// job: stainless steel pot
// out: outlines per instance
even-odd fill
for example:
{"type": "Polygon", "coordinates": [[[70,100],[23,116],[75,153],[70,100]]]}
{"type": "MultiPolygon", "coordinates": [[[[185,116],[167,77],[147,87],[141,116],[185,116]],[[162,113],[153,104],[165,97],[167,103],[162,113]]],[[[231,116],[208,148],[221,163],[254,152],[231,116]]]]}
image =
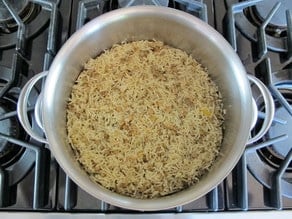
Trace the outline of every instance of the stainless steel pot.
{"type": "MultiPolygon", "coordinates": [[[[125,208],[139,210],[161,210],[185,204],[202,196],[208,192],[223,180],[231,171],[241,156],[248,141],[252,142],[260,137],[249,140],[250,131],[257,117],[248,77],[240,60],[234,51],[221,35],[208,25],[195,17],[184,12],[164,7],[150,6],[140,6],[115,10],[98,17],[87,24],[74,34],[63,46],[55,58],[48,72],[37,75],[29,81],[20,94],[18,105],[18,116],[26,131],[36,139],[48,144],[53,154],[66,173],[83,189],[95,197],[111,204],[125,208]],[[209,69],[210,75],[219,87],[223,97],[223,101],[226,112],[224,136],[220,155],[209,172],[198,183],[183,191],[165,197],[148,200],[141,200],[123,196],[110,191],[92,182],[74,158],[72,151],[67,141],[66,120],[66,109],[67,101],[70,95],[72,86],[86,62],[114,44],[124,41],[140,40],[141,39],[156,39],[183,50],[190,54],[209,69]],[[31,129],[27,115],[27,99],[30,91],[36,82],[47,74],[44,90],[37,103],[35,112],[39,126],[43,126],[46,138],[41,137],[31,129]]],[[[266,112],[269,116],[264,122],[261,135],[266,131],[271,124],[271,120],[274,111],[272,98],[263,84],[253,77],[249,76],[250,80],[259,86],[267,103],[266,112]]]]}

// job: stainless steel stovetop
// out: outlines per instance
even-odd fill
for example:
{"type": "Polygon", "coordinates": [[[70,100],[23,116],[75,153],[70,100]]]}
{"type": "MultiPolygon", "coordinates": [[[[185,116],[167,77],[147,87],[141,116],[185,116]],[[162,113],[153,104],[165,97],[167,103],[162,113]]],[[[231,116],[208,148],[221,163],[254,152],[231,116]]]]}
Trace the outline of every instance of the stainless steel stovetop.
{"type": "MultiPolygon", "coordinates": [[[[227,217],[258,217],[257,213],[268,218],[277,215],[283,217],[292,214],[292,113],[292,1],[288,0],[184,0],[156,1],[198,17],[207,22],[223,35],[238,53],[248,73],[255,75],[267,85],[274,98],[276,108],[274,121],[269,131],[260,141],[246,146],[246,152],[231,174],[216,188],[205,196],[189,204],[160,212],[143,213],[115,207],[94,198],[79,188],[66,176],[49,151],[49,146],[39,143],[26,134],[18,121],[16,113],[16,105],[19,92],[28,79],[40,72],[48,69],[58,50],[70,35],[87,22],[103,13],[119,8],[122,3],[117,0],[0,0],[0,217],[7,217],[72,217],[76,215],[86,217],[147,217],[206,218],[210,216],[227,217]]],[[[42,85],[35,87],[28,101],[28,113],[32,127],[41,133],[32,112],[42,85]]],[[[255,135],[260,128],[265,114],[261,95],[254,91],[254,95],[259,109],[259,118],[251,135],[255,135]]],[[[133,6],[138,1],[128,3],[133,6]]]]}

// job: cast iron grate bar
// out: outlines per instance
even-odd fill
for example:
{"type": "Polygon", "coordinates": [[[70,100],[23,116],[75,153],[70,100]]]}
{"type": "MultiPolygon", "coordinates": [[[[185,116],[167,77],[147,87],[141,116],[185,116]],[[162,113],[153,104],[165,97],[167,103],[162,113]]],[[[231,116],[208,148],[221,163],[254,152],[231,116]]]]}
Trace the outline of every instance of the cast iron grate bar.
{"type": "Polygon", "coordinates": [[[268,87],[272,94],[279,102],[289,113],[292,117],[292,108],[285,98],[283,96],[281,93],[274,84],[272,78],[271,62],[269,57],[267,58],[266,58],[257,65],[259,66],[256,67],[258,71],[263,77],[265,83],[268,87]]]}
{"type": "Polygon", "coordinates": [[[7,200],[9,196],[8,194],[7,196],[8,191],[7,187],[6,189],[7,181],[7,177],[3,169],[0,166],[0,207],[4,207],[7,206],[7,200]]]}
{"type": "Polygon", "coordinates": [[[288,136],[287,134],[285,134],[272,138],[269,139],[269,140],[256,144],[248,145],[245,150],[245,154],[247,155],[249,153],[255,153],[256,151],[256,150],[267,147],[267,146],[272,145],[285,140],[289,137],[288,136]]]}
{"type": "Polygon", "coordinates": [[[8,186],[9,182],[9,175],[6,171],[4,168],[3,170],[0,166],[0,207],[7,207],[16,202],[16,191],[17,185],[12,185],[8,186]]]}
{"type": "MultiPolygon", "coordinates": [[[[0,121],[3,120],[7,119],[11,117],[17,116],[17,111],[13,111],[0,115],[0,121]]],[[[27,112],[30,112],[34,110],[34,106],[29,106],[27,110],[27,112]]]]}
{"type": "Polygon", "coordinates": [[[102,14],[105,2],[104,0],[84,0],[79,2],[78,9],[77,19],[76,26],[76,30],[80,29],[86,22],[88,11],[92,10],[96,10],[98,12],[98,16],[102,14]]]}
{"type": "Polygon", "coordinates": [[[279,211],[280,210],[283,208],[282,191],[282,187],[281,182],[284,174],[289,165],[292,160],[292,148],[291,148],[284,160],[281,164],[279,168],[275,173],[273,176],[271,192],[271,201],[272,205],[276,207],[279,211]]]}
{"type": "Polygon", "coordinates": [[[12,6],[7,0],[3,0],[3,2],[6,7],[13,18],[16,22],[18,27],[17,34],[16,52],[17,51],[19,52],[24,56],[25,53],[23,52],[25,51],[26,39],[25,35],[26,33],[26,29],[24,24],[22,20],[12,6]]]}
{"type": "MultiPolygon", "coordinates": [[[[283,119],[279,118],[276,116],[274,116],[272,120],[272,121],[280,124],[283,125],[287,124],[287,121],[283,119]]],[[[267,116],[266,115],[264,112],[258,111],[258,118],[263,119],[267,116]]]]}
{"type": "Polygon", "coordinates": [[[105,212],[110,208],[110,204],[107,203],[103,201],[101,201],[101,207],[100,207],[102,212],[105,212]]]}
{"type": "Polygon", "coordinates": [[[218,187],[215,187],[212,191],[207,194],[207,197],[209,209],[210,209],[215,212],[219,210],[219,196],[218,187]]]}
{"type": "MultiPolygon", "coordinates": [[[[46,174],[49,172],[50,164],[50,154],[49,150],[44,147],[41,147],[34,145],[28,143],[0,133],[0,138],[1,138],[10,142],[11,143],[16,144],[22,147],[26,148],[26,150],[33,150],[35,153],[35,168],[34,181],[33,202],[33,209],[39,209],[44,207],[48,203],[49,189],[49,184],[48,186],[49,180],[49,174],[46,174]]],[[[1,183],[4,180],[0,179],[1,183]]],[[[1,178],[3,175],[5,174],[1,174],[1,178]]],[[[1,187],[3,187],[2,184],[1,187]]]]}
{"type": "Polygon", "coordinates": [[[205,5],[202,1],[190,0],[174,0],[174,2],[176,2],[186,6],[186,12],[192,13],[196,12],[199,18],[207,23],[208,23],[207,8],[206,3],[205,5]]]}
{"type": "Polygon", "coordinates": [[[227,15],[227,21],[226,25],[227,29],[226,37],[229,42],[236,52],[237,50],[236,34],[235,19],[235,14],[239,13],[243,13],[243,10],[248,7],[255,6],[257,3],[263,1],[261,0],[252,0],[248,1],[245,1],[230,5],[232,6],[228,8],[227,15]]]}
{"type": "Polygon", "coordinates": [[[248,193],[247,174],[247,167],[246,154],[244,153],[238,163],[236,167],[236,173],[237,193],[238,207],[242,210],[247,211],[248,209],[249,204],[248,201],[248,193]]]}
{"type": "Polygon", "coordinates": [[[58,6],[55,1],[39,0],[32,0],[32,2],[41,5],[43,10],[44,9],[50,11],[50,21],[48,31],[47,50],[47,51],[44,58],[43,71],[48,70],[50,65],[53,60],[53,59],[57,52],[57,47],[58,43],[57,41],[59,22],[58,10],[58,6]]]}
{"type": "Polygon", "coordinates": [[[183,212],[183,206],[177,206],[176,208],[176,212],[180,213],[183,212]]]}
{"type": "Polygon", "coordinates": [[[12,187],[7,186],[9,180],[8,175],[5,170],[0,167],[0,207],[6,207],[10,205],[10,203],[13,203],[14,201],[10,199],[14,199],[14,196],[16,196],[12,194],[13,189],[10,188],[12,187]]]}
{"type": "Polygon", "coordinates": [[[279,8],[281,4],[281,2],[277,2],[267,16],[264,21],[261,25],[257,30],[258,40],[258,59],[261,59],[265,57],[268,51],[267,46],[267,41],[266,37],[265,30],[267,26],[279,8]]]}
{"type": "Polygon", "coordinates": [[[66,174],[65,187],[65,194],[64,205],[64,209],[65,211],[69,211],[73,209],[76,205],[77,201],[77,186],[66,174]]]}
{"type": "Polygon", "coordinates": [[[292,59],[292,10],[288,10],[286,11],[287,27],[287,51],[288,49],[287,57],[290,63],[292,59]]]}

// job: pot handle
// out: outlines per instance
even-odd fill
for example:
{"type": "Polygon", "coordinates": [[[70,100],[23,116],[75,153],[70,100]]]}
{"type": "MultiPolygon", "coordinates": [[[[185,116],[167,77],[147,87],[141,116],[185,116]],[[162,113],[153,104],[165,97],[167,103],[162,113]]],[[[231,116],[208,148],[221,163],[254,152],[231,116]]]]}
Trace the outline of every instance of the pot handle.
{"type": "MultiPolygon", "coordinates": [[[[48,142],[46,138],[40,135],[33,130],[30,124],[27,113],[27,104],[30,93],[32,89],[38,81],[47,75],[49,71],[45,71],[38,74],[33,77],[27,82],[23,88],[20,93],[19,98],[17,105],[17,112],[19,120],[25,130],[30,136],[38,141],[43,143],[48,144],[48,142]]],[[[248,140],[247,144],[251,144],[257,141],[263,137],[271,126],[273,120],[275,109],[273,98],[270,93],[268,89],[260,80],[255,77],[251,75],[247,75],[249,80],[257,86],[261,93],[263,97],[265,105],[266,115],[262,126],[259,132],[253,137],[248,140]]],[[[35,114],[36,121],[39,127],[43,129],[41,115],[41,108],[42,92],[38,98],[35,107],[34,115],[35,114]]],[[[256,119],[258,114],[258,110],[254,99],[252,99],[253,108],[253,112],[254,122],[256,119]]],[[[252,129],[256,123],[253,122],[251,128],[252,129]]]]}
{"type": "MultiPolygon", "coordinates": [[[[22,89],[20,93],[17,105],[17,112],[18,118],[21,124],[27,133],[33,138],[38,141],[43,143],[48,144],[48,142],[46,138],[40,135],[34,131],[30,124],[27,112],[27,107],[28,99],[32,89],[39,80],[48,75],[48,71],[44,71],[36,75],[29,80],[22,89]]],[[[42,124],[41,113],[41,99],[42,95],[40,94],[35,105],[35,110],[34,112],[37,124],[43,130],[42,124]]]]}
{"type": "MultiPolygon", "coordinates": [[[[270,92],[266,86],[259,79],[252,75],[247,75],[250,82],[256,85],[261,93],[263,97],[265,106],[265,113],[266,115],[264,119],[262,127],[256,135],[248,140],[247,144],[251,144],[257,141],[263,137],[269,129],[272,123],[274,116],[275,110],[275,106],[273,98],[270,92]]],[[[253,109],[253,116],[255,117],[255,121],[257,119],[258,111],[254,98],[252,99],[253,109]]],[[[255,122],[254,121],[250,129],[253,129],[255,124],[255,122]]]]}

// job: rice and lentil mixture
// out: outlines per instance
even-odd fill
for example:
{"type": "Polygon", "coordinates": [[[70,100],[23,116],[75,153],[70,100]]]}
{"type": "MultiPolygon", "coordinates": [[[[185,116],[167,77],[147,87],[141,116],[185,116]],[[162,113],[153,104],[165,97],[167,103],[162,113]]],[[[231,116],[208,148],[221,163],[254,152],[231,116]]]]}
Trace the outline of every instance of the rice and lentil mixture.
{"type": "Polygon", "coordinates": [[[72,93],[67,108],[67,118],[68,140],[74,152],[76,158],[92,180],[106,188],[123,195],[141,199],[154,198],[168,195],[184,189],[194,184],[209,170],[219,153],[222,138],[223,110],[222,99],[217,87],[208,74],[208,70],[183,51],[169,46],[159,41],[137,41],[115,45],[94,59],[88,61],[73,87],[72,93]]]}

